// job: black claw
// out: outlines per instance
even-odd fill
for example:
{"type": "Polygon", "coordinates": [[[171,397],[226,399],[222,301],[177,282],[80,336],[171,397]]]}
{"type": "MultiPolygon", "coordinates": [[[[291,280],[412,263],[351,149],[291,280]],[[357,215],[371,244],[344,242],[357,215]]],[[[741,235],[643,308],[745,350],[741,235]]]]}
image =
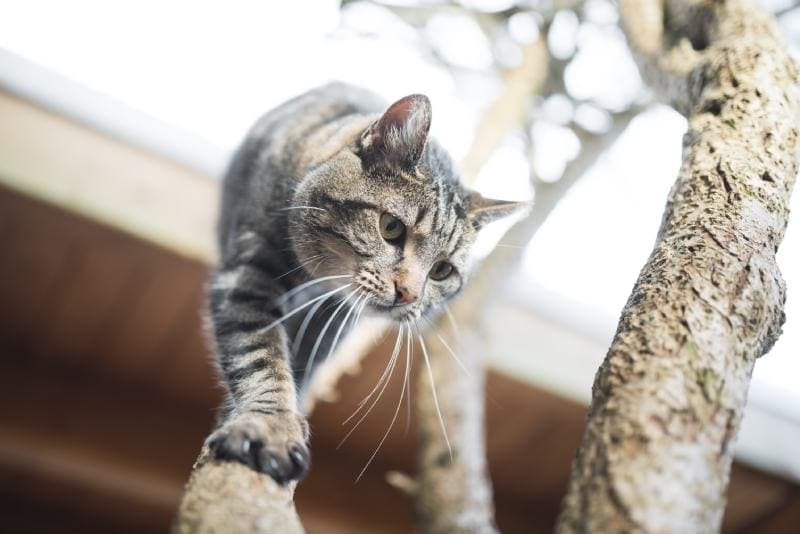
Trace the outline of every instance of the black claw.
{"type": "Polygon", "coordinates": [[[210,450],[216,454],[223,439],[223,438],[219,436],[217,437],[207,443],[210,450]]]}
{"type": "Polygon", "coordinates": [[[263,472],[269,475],[277,482],[284,485],[293,480],[300,480],[305,476],[310,463],[308,450],[303,446],[295,445],[280,452],[268,448],[262,440],[250,438],[245,432],[232,432],[213,438],[208,445],[216,459],[237,461],[257,471],[263,472]]]}
{"type": "Polygon", "coordinates": [[[309,454],[307,449],[296,446],[290,449],[289,455],[294,465],[293,478],[300,480],[305,476],[310,466],[310,461],[309,454]]]}
{"type": "Polygon", "coordinates": [[[277,478],[281,478],[281,471],[280,466],[275,457],[269,456],[267,461],[268,465],[268,470],[273,476],[277,478]]]}
{"type": "Polygon", "coordinates": [[[248,450],[245,455],[246,460],[246,464],[250,467],[255,470],[259,470],[258,461],[259,456],[260,452],[263,447],[263,443],[259,440],[248,440],[249,444],[248,450]]]}
{"type": "Polygon", "coordinates": [[[282,470],[280,464],[271,451],[266,449],[261,452],[259,463],[261,467],[261,471],[268,474],[277,482],[284,485],[284,470],[282,470]]]}

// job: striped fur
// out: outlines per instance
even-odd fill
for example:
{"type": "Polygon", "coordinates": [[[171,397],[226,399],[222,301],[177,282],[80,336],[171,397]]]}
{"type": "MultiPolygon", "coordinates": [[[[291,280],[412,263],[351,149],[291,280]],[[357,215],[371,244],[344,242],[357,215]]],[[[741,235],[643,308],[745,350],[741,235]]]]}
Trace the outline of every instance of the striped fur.
{"type": "Polygon", "coordinates": [[[304,391],[312,372],[329,354],[362,312],[386,314],[400,321],[433,312],[462,288],[472,267],[470,249],[481,226],[520,208],[520,204],[488,200],[462,187],[448,154],[428,136],[432,111],[426,96],[408,96],[387,108],[376,95],[351,85],[329,84],[304,94],[267,113],[255,124],[234,157],[225,179],[219,233],[220,263],[209,284],[209,317],[220,369],[229,396],[218,428],[207,441],[217,457],[241,461],[283,483],[302,477],[309,465],[307,424],[298,407],[298,396],[304,391]],[[403,239],[392,242],[382,239],[378,224],[382,213],[389,213],[406,225],[403,239]],[[427,276],[435,262],[444,260],[453,265],[453,274],[439,282],[427,276]],[[417,285],[414,302],[398,301],[398,279],[417,285]]]}

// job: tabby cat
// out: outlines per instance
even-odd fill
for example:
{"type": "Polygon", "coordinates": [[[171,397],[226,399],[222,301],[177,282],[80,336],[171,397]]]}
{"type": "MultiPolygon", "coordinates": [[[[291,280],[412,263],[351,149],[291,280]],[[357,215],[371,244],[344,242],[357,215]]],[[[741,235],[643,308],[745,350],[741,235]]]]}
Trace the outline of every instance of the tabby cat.
{"type": "Polygon", "coordinates": [[[225,178],[219,227],[220,262],[209,284],[209,321],[227,394],[217,428],[206,441],[216,458],[239,461],[284,483],[302,478],[309,466],[309,426],[298,404],[312,374],[364,311],[389,317],[410,328],[420,318],[433,313],[462,288],[473,265],[470,252],[478,232],[487,223],[520,210],[525,204],[487,199],[462,187],[450,156],[428,135],[432,110],[427,96],[408,95],[388,107],[370,91],[336,82],[307,92],[267,113],[254,126],[235,155],[225,178]]]}

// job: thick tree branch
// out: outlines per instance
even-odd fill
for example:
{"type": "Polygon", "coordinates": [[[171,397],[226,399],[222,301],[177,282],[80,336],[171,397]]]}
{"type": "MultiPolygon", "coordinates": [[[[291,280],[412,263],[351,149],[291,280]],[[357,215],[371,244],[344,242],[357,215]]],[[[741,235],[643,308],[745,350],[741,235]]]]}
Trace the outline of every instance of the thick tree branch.
{"type": "MultiPolygon", "coordinates": [[[[644,79],[656,92],[659,96],[685,115],[690,114],[692,103],[696,97],[696,91],[692,87],[692,74],[703,56],[694,49],[692,42],[687,35],[670,31],[670,24],[666,19],[666,10],[661,7],[664,2],[649,0],[620,0],[621,24],[626,34],[630,46],[644,79]],[[668,40],[674,43],[665,49],[664,45],[668,40]]],[[[697,3],[693,0],[688,0],[693,6],[697,3]]],[[[697,45],[701,44],[700,40],[696,39],[697,45]]]]}
{"type": "Polygon", "coordinates": [[[208,448],[204,447],[195,465],[178,510],[173,529],[175,534],[233,532],[262,533],[299,533],[303,531],[293,503],[294,484],[287,487],[280,486],[270,477],[236,462],[210,461],[208,448]]]}
{"type": "Polygon", "coordinates": [[[684,142],[683,164],[669,198],[655,246],[623,311],[613,343],[596,377],[586,431],[573,466],[571,480],[558,525],[559,532],[716,532],[720,527],[734,444],[745,404],[753,362],[770,348],[781,332],[785,287],[774,258],[787,223],[790,196],[797,170],[799,95],[796,64],[789,58],[772,18],[747,0],[666,1],[666,17],[658,11],[662,1],[622,0],[623,24],[646,79],[690,119],[684,142]],[[682,62],[665,61],[688,42],[692,51],[682,62]]]}

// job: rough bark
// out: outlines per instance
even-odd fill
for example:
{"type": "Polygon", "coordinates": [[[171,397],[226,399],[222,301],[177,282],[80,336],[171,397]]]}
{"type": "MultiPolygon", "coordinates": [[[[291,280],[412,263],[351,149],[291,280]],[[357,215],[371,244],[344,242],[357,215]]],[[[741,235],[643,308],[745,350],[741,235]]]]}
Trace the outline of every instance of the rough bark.
{"type": "Polygon", "coordinates": [[[745,404],[748,385],[755,360],[769,350],[781,332],[785,286],[774,258],[787,224],[789,201],[797,170],[798,106],[797,67],[789,58],[773,20],[752,3],[744,0],[685,1],[621,0],[624,28],[645,77],[659,93],[690,119],[684,140],[683,163],[668,200],[656,244],[622,313],[615,338],[595,380],[586,431],[573,465],[571,479],[557,528],[559,532],[711,532],[719,530],[735,440],[745,404]]]}
{"type": "Polygon", "coordinates": [[[293,501],[294,484],[284,487],[276,483],[272,478],[239,463],[209,460],[209,451],[205,446],[195,465],[179,507],[173,527],[174,534],[231,532],[266,533],[299,533],[304,532],[296,512],[293,501]]]}

